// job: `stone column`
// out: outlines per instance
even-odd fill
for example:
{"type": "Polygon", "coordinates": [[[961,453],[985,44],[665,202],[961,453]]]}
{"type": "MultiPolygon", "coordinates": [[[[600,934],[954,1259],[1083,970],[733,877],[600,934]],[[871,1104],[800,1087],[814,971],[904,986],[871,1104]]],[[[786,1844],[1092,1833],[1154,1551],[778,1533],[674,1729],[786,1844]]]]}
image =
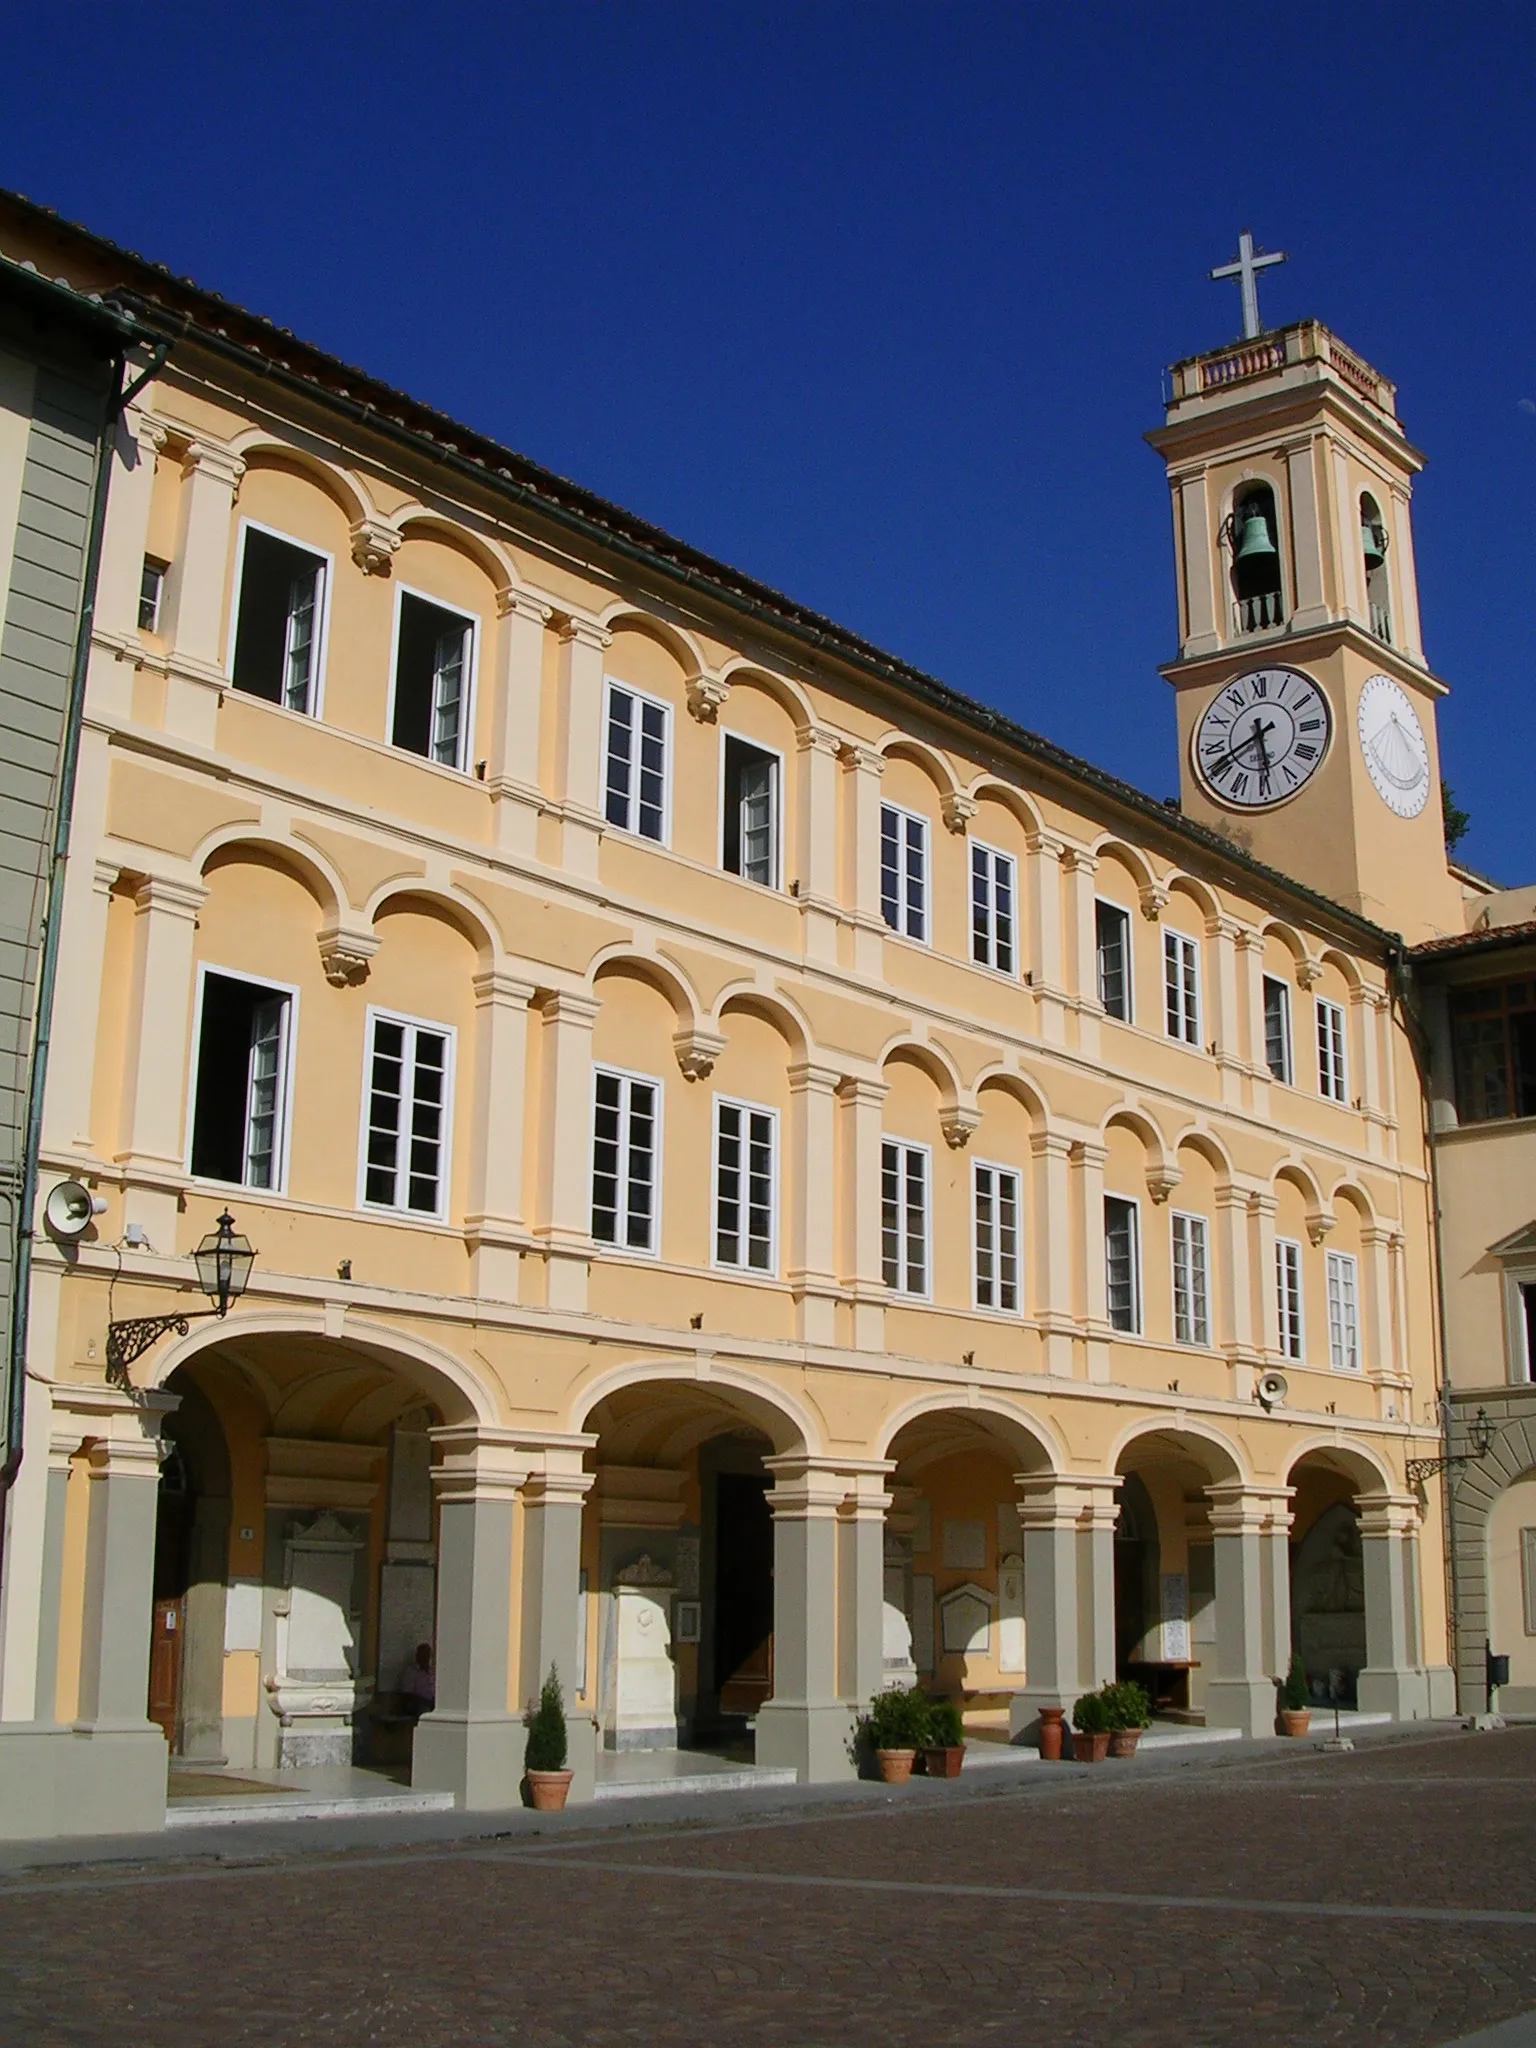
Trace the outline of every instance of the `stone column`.
{"type": "Polygon", "coordinates": [[[843,742],[834,731],[810,725],[799,732],[797,745],[801,763],[794,869],[806,956],[831,963],[836,961],[838,928],[841,911],[838,883],[838,764],[843,742]]]}
{"type": "Polygon", "coordinates": [[[1393,1340],[1393,1288],[1390,1251],[1394,1233],[1390,1227],[1367,1223],[1361,1226],[1361,1278],[1362,1364],[1367,1377],[1407,1382],[1407,1371],[1396,1359],[1393,1340]]]}
{"type": "Polygon", "coordinates": [[[1207,1026],[1215,1054],[1223,1101],[1235,1107],[1241,1107],[1247,1067],[1243,1054],[1243,1007],[1239,992],[1238,943],[1245,929],[1231,916],[1219,915],[1205,919],[1210,1009],[1207,1026]]]}
{"type": "Polygon", "coordinates": [[[183,1123],[187,1105],[196,917],[209,892],[198,882],[151,876],[138,888],[133,974],[128,1006],[128,1038],[117,1163],[126,1168],[125,1222],[143,1222],[152,1242],[161,1252],[173,1249],[185,1150],[183,1123]]]}
{"type": "Polygon", "coordinates": [[[837,1254],[837,1194],[835,1170],[836,1092],[839,1076],[836,1070],[801,1061],[790,1067],[789,1159],[795,1180],[795,1198],[790,1208],[789,1257],[786,1275],[796,1303],[801,1341],[827,1344],[836,1342],[837,1254]]]}
{"type": "Polygon", "coordinates": [[[1390,1050],[1383,1047],[1383,1022],[1389,1012],[1389,998],[1385,990],[1366,986],[1351,990],[1351,1010],[1358,1021],[1351,1037],[1359,1049],[1358,1096],[1366,1127],[1366,1142],[1373,1157],[1385,1158],[1392,1148],[1393,1114],[1385,1102],[1384,1073],[1390,1062],[1390,1050]]]}
{"type": "Polygon", "coordinates": [[[501,1810],[519,1804],[526,1733],[520,1711],[511,1707],[514,1519],[518,1490],[529,1475],[534,1454],[502,1432],[473,1425],[456,1425],[431,1431],[442,1461],[432,1470],[439,1506],[437,1573],[436,1698],[433,1710],[419,1721],[414,1734],[412,1781],[414,1788],[452,1792],[465,1810],[501,1810]]]}
{"type": "Polygon", "coordinates": [[[840,1256],[842,1284],[853,1302],[853,1344],[857,1349],[883,1350],[886,1299],[881,1232],[883,1105],[890,1088],[883,1080],[846,1078],[839,1090],[843,1121],[841,1204],[843,1216],[840,1256]]]}
{"type": "Polygon", "coordinates": [[[1013,1741],[1037,1737],[1040,1707],[1071,1707],[1078,1696],[1115,1676],[1113,1546],[1118,1475],[1020,1474],[1016,1476],[1023,1547],[1027,1681],[1014,1695],[1009,1716],[1013,1741]]]}
{"type": "Polygon", "coordinates": [[[1292,1651],[1292,1636],[1290,1590],[1290,1502],[1294,1497],[1294,1488],[1271,1489],[1268,1514],[1260,1533],[1262,1632],[1261,1654],[1266,1672],[1278,1678],[1288,1675],[1292,1651]]]}
{"type": "Polygon", "coordinates": [[[851,907],[855,937],[854,970],[861,979],[883,982],[885,925],[881,909],[880,860],[881,779],[885,768],[885,757],[872,748],[849,743],[841,755],[851,779],[847,809],[849,829],[845,858],[848,865],[845,900],[851,907]]]}
{"type": "Polygon", "coordinates": [[[1063,958],[1061,862],[1066,842],[1056,833],[1041,831],[1030,833],[1026,840],[1027,858],[1028,948],[1020,947],[1021,966],[1027,971],[1037,998],[1038,1029],[1045,1042],[1061,1045],[1066,1040],[1065,1013],[1068,1001],[1063,958]]]}
{"type": "Polygon", "coordinates": [[[1357,1677],[1357,1700],[1362,1712],[1386,1713],[1396,1720],[1427,1718],[1429,1711],[1428,1680],[1421,1661],[1417,1589],[1418,1500],[1413,1496],[1381,1493],[1357,1497],[1362,1547],[1366,1618],[1367,1662],[1357,1677]]]}
{"type": "Polygon", "coordinates": [[[1252,927],[1239,926],[1235,941],[1235,967],[1238,1022],[1233,1026],[1238,1040],[1230,1049],[1246,1064],[1250,1081],[1250,1103],[1256,1115],[1268,1116],[1271,1077],[1266,1060],[1263,995],[1264,935],[1252,927]]]}
{"type": "Polygon", "coordinates": [[[206,747],[214,746],[219,687],[228,681],[225,665],[225,602],[231,583],[232,537],[235,501],[246,464],[229,449],[211,440],[192,441],[184,454],[179,533],[165,593],[165,630],[171,656],[165,707],[166,731],[206,747]]]}
{"type": "Polygon", "coordinates": [[[542,802],[539,773],[544,634],[553,613],[549,605],[531,594],[509,586],[498,595],[499,634],[493,680],[494,696],[491,747],[486,772],[486,784],[493,806],[493,839],[500,850],[535,858],[538,816],[542,802]]]}
{"type": "Polygon", "coordinates": [[[1071,1377],[1073,1368],[1072,1346],[1077,1332],[1074,1306],[1071,1201],[1072,1141],[1063,1133],[1037,1129],[1030,1137],[1035,1168],[1029,1206],[1033,1251],[1026,1272],[1035,1318],[1041,1330],[1045,1369],[1054,1376],[1071,1377]]]}
{"type": "Polygon", "coordinates": [[[884,1613],[886,1516],[894,1497],[885,1489],[895,1461],[873,1461],[852,1476],[852,1490],[845,1495],[838,1527],[838,1647],[837,1686],[840,1696],[860,1711],[884,1682],[884,1613]]]}
{"type": "Polygon", "coordinates": [[[568,616],[560,627],[559,681],[555,728],[555,794],[562,818],[561,864],[571,874],[596,876],[598,844],[603,827],[601,784],[604,654],[613,636],[594,621],[568,616]]]}
{"type": "Polygon", "coordinates": [[[1274,1624],[1265,1627],[1266,1564],[1264,1538],[1274,1521],[1274,1492],[1246,1487],[1233,1480],[1206,1488],[1214,1541],[1217,1649],[1217,1671],[1208,1683],[1206,1715],[1210,1726],[1235,1727],[1250,1737],[1274,1732],[1276,1709],[1275,1673],[1267,1665],[1275,1634],[1274,1624]]]}
{"type": "Polygon", "coordinates": [[[515,1303],[519,1298],[521,1248],[528,1239],[523,1214],[525,1150],[524,1105],[527,1085],[528,1007],[537,992],[532,985],[494,968],[475,975],[476,1033],[474,1068],[474,1111],[468,1209],[464,1219],[473,1257],[473,1287],[479,1297],[515,1303]]]}
{"type": "Polygon", "coordinates": [[[1216,1190],[1216,1234],[1215,1339],[1234,1371],[1245,1372],[1248,1377],[1233,1391],[1242,1399],[1252,1394],[1252,1370],[1259,1362],[1253,1328],[1253,1300],[1250,1258],[1249,1191],[1231,1183],[1216,1190]]]}
{"type": "Polygon", "coordinates": [[[79,1685],[73,1747],[57,1792],[63,1832],[126,1832],[157,1829],[164,1823],[167,1757],[164,1735],[146,1716],[148,1687],[161,1421],[177,1405],[175,1395],[142,1393],[101,1405],[88,1445],[89,1491],[79,1685]]]}
{"type": "Polygon", "coordinates": [[[1176,547],[1182,564],[1185,605],[1183,653],[1186,658],[1217,651],[1227,634],[1227,607],[1214,582],[1207,477],[1204,467],[1180,475],[1175,488],[1176,547]]]}
{"type": "Polygon", "coordinates": [[[588,995],[560,992],[544,1000],[538,1188],[535,1234],[547,1257],[547,1304],[554,1309],[585,1310],[591,1249],[590,1174],[592,1131],[592,1029],[600,1004],[588,995]]]}
{"type": "Polygon", "coordinates": [[[1249,1194],[1249,1207],[1254,1220],[1256,1242],[1258,1319],[1253,1334],[1257,1345],[1266,1359],[1279,1360],[1279,1317],[1276,1254],[1278,1200],[1271,1190],[1261,1190],[1249,1194]]]}
{"type": "Polygon", "coordinates": [[[1076,1008],[1078,1049],[1086,1058],[1097,1058],[1100,1046],[1100,1026],[1104,1013],[1098,986],[1095,878],[1099,864],[1096,856],[1081,847],[1067,845],[1061,856],[1061,866],[1067,881],[1067,922],[1070,941],[1069,990],[1076,1008]]]}
{"type": "Polygon", "coordinates": [[[1109,1347],[1114,1333],[1109,1322],[1105,1252],[1104,1197],[1104,1168],[1108,1155],[1106,1146],[1094,1140],[1079,1140],[1073,1147],[1071,1156],[1077,1184],[1077,1200],[1085,1256],[1083,1318],[1087,1355],[1087,1376],[1091,1381],[1106,1383],[1110,1377],[1109,1347]]]}
{"type": "Polygon", "coordinates": [[[597,1731],[591,1712],[572,1711],[581,1661],[580,1565],[583,1502],[595,1476],[582,1470],[583,1453],[596,1438],[571,1439],[565,1447],[545,1449],[540,1468],[527,1479],[522,1490],[524,1548],[523,1552],[519,1691],[524,1709],[537,1705],[539,1691],[552,1665],[559,1673],[567,1704],[568,1767],[575,1773],[569,1797],[578,1801],[593,1797],[597,1731]]]}
{"type": "Polygon", "coordinates": [[[1323,584],[1322,530],[1317,445],[1311,438],[1286,448],[1295,582],[1292,630],[1305,630],[1332,622],[1323,584]]]}
{"type": "Polygon", "coordinates": [[[759,1764],[794,1767],[800,1782],[829,1782],[856,1775],[851,1750],[854,1706],[839,1697],[837,1641],[838,1519],[848,1488],[847,1476],[799,1453],[764,1460],[776,1481],[768,1499],[774,1522],[774,1600],[773,1693],[757,1713],[756,1759],[759,1764]]]}

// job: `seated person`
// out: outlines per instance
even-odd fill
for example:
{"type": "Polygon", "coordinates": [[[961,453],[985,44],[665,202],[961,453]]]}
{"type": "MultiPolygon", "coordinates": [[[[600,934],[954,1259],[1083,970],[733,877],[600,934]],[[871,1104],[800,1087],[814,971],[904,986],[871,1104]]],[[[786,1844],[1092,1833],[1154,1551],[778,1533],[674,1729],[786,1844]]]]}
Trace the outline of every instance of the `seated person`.
{"type": "Polygon", "coordinates": [[[431,1711],[435,1703],[435,1678],[432,1645],[426,1641],[417,1646],[413,1661],[403,1672],[398,1687],[401,1711],[414,1720],[431,1711]]]}

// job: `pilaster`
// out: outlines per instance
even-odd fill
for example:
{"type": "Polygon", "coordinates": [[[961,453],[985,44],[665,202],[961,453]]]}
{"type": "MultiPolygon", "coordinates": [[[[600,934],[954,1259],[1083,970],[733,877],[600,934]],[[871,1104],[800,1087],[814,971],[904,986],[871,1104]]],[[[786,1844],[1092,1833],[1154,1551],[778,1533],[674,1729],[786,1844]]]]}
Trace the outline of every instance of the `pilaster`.
{"type": "Polygon", "coordinates": [[[474,1075],[474,1114],[466,1228],[473,1254],[474,1291],[481,1298],[517,1302],[522,1250],[528,1239],[523,1214],[523,1181],[525,1150],[524,1108],[528,1073],[528,1010],[537,993],[533,985],[493,968],[475,975],[476,1031],[474,1075]]]}
{"type": "Polygon", "coordinates": [[[834,1264],[837,1255],[836,1092],[840,1078],[836,1070],[801,1061],[790,1067],[789,1155],[798,1177],[789,1223],[789,1258],[786,1275],[795,1298],[801,1341],[833,1344],[836,1340],[836,1303],[840,1290],[834,1264]]]}
{"type": "Polygon", "coordinates": [[[187,1102],[196,920],[209,892],[201,883],[178,878],[151,876],[140,885],[135,898],[137,913],[119,1148],[115,1157],[129,1175],[124,1221],[143,1223],[153,1243],[167,1249],[174,1241],[178,1189],[184,1173],[183,1121],[187,1102]]]}
{"type": "Polygon", "coordinates": [[[1032,1309],[1041,1333],[1046,1370],[1055,1377],[1071,1378],[1073,1368],[1072,1347],[1078,1329],[1074,1315],[1071,1188],[1073,1142],[1063,1133],[1036,1129],[1030,1138],[1034,1170],[1028,1214],[1032,1227],[1032,1255],[1027,1263],[1026,1281],[1032,1293],[1032,1309]]]}
{"type": "Polygon", "coordinates": [[[838,1092],[843,1121],[841,1204],[842,1228],[840,1251],[842,1285],[852,1302],[852,1343],[857,1350],[883,1350],[886,1299],[881,1234],[881,1151],[883,1136],[883,1105],[890,1089],[887,1082],[864,1078],[848,1078],[841,1083],[838,1092]]]}
{"type": "Polygon", "coordinates": [[[189,444],[183,458],[180,529],[165,591],[166,631],[171,657],[165,709],[165,728],[175,736],[209,748],[214,744],[218,690],[226,681],[223,638],[226,592],[229,586],[235,501],[246,464],[230,448],[205,438],[189,444]]]}
{"type": "Polygon", "coordinates": [[[566,615],[559,626],[560,650],[555,755],[556,798],[562,816],[561,849],[562,865],[573,874],[590,877],[596,875],[598,845],[603,827],[601,800],[603,656],[613,636],[593,620],[566,615]]]}
{"type": "Polygon", "coordinates": [[[881,784],[886,758],[873,748],[850,743],[843,748],[842,757],[850,783],[847,811],[849,820],[848,871],[846,895],[854,928],[854,970],[860,977],[883,984],[885,927],[881,911],[880,872],[881,841],[880,836],[881,784]]]}
{"type": "Polygon", "coordinates": [[[794,872],[806,957],[830,963],[836,962],[840,911],[837,868],[839,759],[844,745],[839,735],[827,728],[809,726],[799,732],[800,783],[794,872]]]}
{"type": "Polygon", "coordinates": [[[546,998],[542,1006],[541,1115],[535,1236],[546,1255],[548,1305],[578,1311],[585,1308],[592,1243],[590,1231],[590,1191],[592,1032],[599,1005],[591,996],[561,991],[546,998]]]}
{"type": "Polygon", "coordinates": [[[1066,881],[1068,928],[1072,942],[1068,985],[1077,1010],[1077,1047],[1085,1058],[1097,1059],[1100,1049],[1100,1023],[1104,1014],[1098,984],[1095,879],[1099,864],[1097,857],[1084,848],[1067,845],[1059,858],[1066,881]]]}
{"type": "Polygon", "coordinates": [[[1038,1026],[1042,1039],[1051,1044],[1065,1044],[1066,1034],[1065,1013],[1068,999],[1064,975],[1062,919],[1062,860],[1066,843],[1058,834],[1037,830],[1026,838],[1027,865],[1028,949],[1019,950],[1037,999],[1038,1026]]]}
{"type": "MultiPolygon", "coordinates": [[[[493,807],[493,839],[501,850],[527,858],[535,855],[538,817],[543,800],[539,785],[539,764],[544,636],[553,615],[551,606],[529,593],[510,587],[499,594],[491,749],[486,768],[486,783],[493,807]]],[[[601,752],[601,732],[594,743],[601,752]]]]}
{"type": "Polygon", "coordinates": [[[1110,1380],[1110,1346],[1114,1333],[1109,1319],[1105,1254],[1104,1169],[1108,1155],[1107,1148],[1094,1140],[1078,1140],[1072,1147],[1071,1158],[1076,1184],[1076,1204],[1084,1253],[1084,1289],[1082,1327],[1086,1340],[1087,1376],[1091,1382],[1106,1383],[1110,1380]]]}

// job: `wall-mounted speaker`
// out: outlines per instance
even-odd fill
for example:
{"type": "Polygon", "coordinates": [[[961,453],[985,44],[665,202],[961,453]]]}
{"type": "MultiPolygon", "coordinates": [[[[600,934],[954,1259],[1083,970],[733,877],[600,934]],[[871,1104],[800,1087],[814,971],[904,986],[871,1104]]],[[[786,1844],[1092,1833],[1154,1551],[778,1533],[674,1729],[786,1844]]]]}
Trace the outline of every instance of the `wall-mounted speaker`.
{"type": "Polygon", "coordinates": [[[81,1237],[97,1216],[106,1210],[107,1204],[103,1198],[94,1195],[78,1180],[65,1180],[55,1185],[46,1198],[44,1209],[45,1222],[51,1235],[60,1240],[72,1241],[81,1237]]]}

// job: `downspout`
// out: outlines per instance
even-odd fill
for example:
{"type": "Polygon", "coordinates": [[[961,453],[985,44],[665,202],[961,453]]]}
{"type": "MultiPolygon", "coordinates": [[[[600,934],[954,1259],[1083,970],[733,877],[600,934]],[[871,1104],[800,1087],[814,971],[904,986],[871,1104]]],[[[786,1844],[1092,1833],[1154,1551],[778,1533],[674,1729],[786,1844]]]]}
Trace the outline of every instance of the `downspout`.
{"type": "MultiPolygon", "coordinates": [[[[1434,1296],[1437,1345],[1436,1404],[1442,1454],[1450,1454],[1450,1400],[1448,1328],[1443,1282],[1442,1216],[1437,1151],[1432,1110],[1433,1096],[1427,1036],[1411,1000],[1413,977],[1404,948],[1395,947],[1389,957],[1392,984],[1420,1082],[1422,1132],[1428,1164],[1433,1248],[1431,1283],[1434,1296]]],[[[1461,1612],[1459,1572],[1452,1507],[1451,1468],[1447,1463],[1440,1477],[1443,1544],[1450,1647],[1460,1709],[1461,1612]]]]}
{"type": "Polygon", "coordinates": [[[145,369],[120,391],[125,359],[121,352],[114,359],[97,453],[80,614],[71,671],[70,696],[61,748],[59,789],[36,999],[37,1026],[30,1074],[18,1213],[17,1245],[11,1341],[7,1366],[5,1460],[0,1467],[0,1586],[3,1582],[7,1500],[23,1459],[30,1282],[44,1101],[75,784],[116,424],[133,398],[163,367],[171,344],[158,341],[145,369]]]}

